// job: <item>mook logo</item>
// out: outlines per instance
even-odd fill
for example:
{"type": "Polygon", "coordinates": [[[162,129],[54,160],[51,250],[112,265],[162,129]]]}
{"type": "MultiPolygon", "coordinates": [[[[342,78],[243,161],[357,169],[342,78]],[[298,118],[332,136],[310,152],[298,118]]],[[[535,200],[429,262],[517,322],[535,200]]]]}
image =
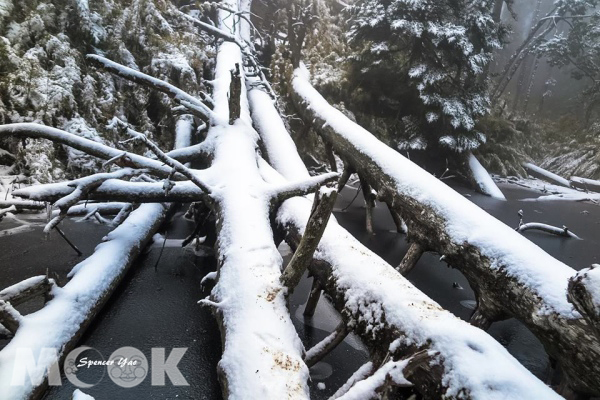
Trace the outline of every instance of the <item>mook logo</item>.
{"type": "MultiPolygon", "coordinates": [[[[165,348],[152,348],[150,362],[143,352],[133,347],[123,347],[116,350],[107,359],[97,349],[85,346],[74,349],[66,356],[63,366],[64,376],[75,386],[82,389],[93,387],[102,381],[107,375],[115,384],[124,388],[131,388],[141,384],[150,374],[151,386],[165,386],[167,376],[173,386],[190,386],[177,366],[186,352],[188,348],[173,348],[167,358],[165,348]]],[[[23,386],[27,377],[35,385],[36,371],[46,368],[49,386],[60,386],[62,383],[57,363],[45,367],[43,360],[51,357],[58,359],[56,349],[42,349],[37,363],[31,349],[27,348],[20,348],[17,352],[11,385],[16,386],[23,386]]]]}

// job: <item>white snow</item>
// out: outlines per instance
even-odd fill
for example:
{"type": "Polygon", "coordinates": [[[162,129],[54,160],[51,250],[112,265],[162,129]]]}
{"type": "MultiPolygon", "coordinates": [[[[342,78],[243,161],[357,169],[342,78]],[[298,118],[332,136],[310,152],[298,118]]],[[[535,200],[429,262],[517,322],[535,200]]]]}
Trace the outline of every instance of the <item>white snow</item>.
{"type": "Polygon", "coordinates": [[[469,156],[469,166],[480,189],[486,194],[494,198],[502,200],[506,200],[504,195],[495,183],[489,174],[472,153],[469,156]]]}
{"type": "Polygon", "coordinates": [[[39,283],[45,280],[46,278],[44,275],[32,277],[13,285],[4,289],[0,293],[0,299],[10,298],[26,289],[39,283]]]}
{"type": "Polygon", "coordinates": [[[561,186],[567,187],[567,188],[571,186],[569,180],[562,177],[549,171],[543,169],[533,164],[529,163],[524,163],[523,166],[526,169],[537,175],[537,177],[547,180],[551,183],[557,184],[561,186]]]}
{"type": "Polygon", "coordinates": [[[73,393],[72,400],[94,400],[94,397],[91,396],[86,394],[80,390],[78,389],[76,389],[73,393]]]}
{"type": "Polygon", "coordinates": [[[377,396],[376,390],[382,385],[389,376],[397,385],[407,386],[411,386],[410,382],[406,380],[402,374],[402,370],[407,366],[409,360],[404,360],[402,361],[392,361],[388,362],[382,366],[372,375],[365,379],[357,382],[347,393],[337,398],[341,400],[362,400],[376,398],[377,396]]]}
{"type": "Polygon", "coordinates": [[[304,70],[298,69],[294,73],[293,84],[294,90],[337,132],[356,147],[360,149],[388,175],[393,178],[397,191],[411,197],[432,209],[445,220],[445,229],[455,243],[468,243],[479,248],[482,254],[492,260],[491,268],[503,268],[506,274],[516,279],[522,285],[529,288],[542,299],[542,305],[538,312],[544,314],[555,312],[567,317],[579,318],[579,314],[567,300],[566,295],[568,279],[575,274],[574,270],[549,255],[537,246],[486,212],[394,150],[385,145],[364,129],[346,118],[337,110],[329,105],[325,99],[311,86],[304,70]],[[504,238],[499,242],[498,237],[504,238]]]}
{"type": "Polygon", "coordinates": [[[594,264],[589,268],[583,269],[578,272],[577,277],[585,287],[592,298],[592,302],[594,306],[596,315],[600,315],[600,264],[594,264]]]}

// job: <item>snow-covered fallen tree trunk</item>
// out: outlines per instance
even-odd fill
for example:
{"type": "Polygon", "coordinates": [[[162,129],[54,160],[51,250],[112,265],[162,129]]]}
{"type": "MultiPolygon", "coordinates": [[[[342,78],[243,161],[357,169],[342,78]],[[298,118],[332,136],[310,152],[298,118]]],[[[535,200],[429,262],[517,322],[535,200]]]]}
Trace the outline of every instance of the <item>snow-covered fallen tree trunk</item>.
{"type": "Polygon", "coordinates": [[[570,179],[570,185],[575,188],[582,189],[587,191],[600,192],[600,181],[573,176],[570,179]]]}
{"type": "Polygon", "coordinates": [[[330,105],[311,85],[304,71],[297,69],[292,82],[292,97],[298,111],[347,164],[369,181],[381,199],[396,209],[408,225],[409,241],[421,244],[424,248],[441,254],[449,265],[460,270],[468,280],[477,297],[478,305],[473,320],[485,327],[491,322],[513,317],[523,322],[541,341],[550,356],[559,361],[571,388],[583,394],[600,394],[600,344],[589,325],[567,300],[566,292],[569,279],[576,273],[573,269],[553,258],[537,246],[469,201],[415,164],[381,142],[330,105]]]}
{"type": "Polygon", "coordinates": [[[534,177],[548,182],[560,186],[567,187],[571,187],[569,180],[566,179],[558,175],[548,171],[531,163],[525,163],[521,164],[529,174],[534,177]]]}
{"type": "MultiPolygon", "coordinates": [[[[416,288],[391,266],[356,240],[331,217],[315,254],[316,262],[310,268],[310,272],[333,301],[334,306],[341,314],[347,326],[357,333],[368,347],[374,360],[371,364],[379,367],[388,354],[394,360],[409,359],[401,372],[425,398],[464,398],[479,399],[502,398],[522,399],[533,398],[560,398],[514,359],[504,348],[484,332],[457,318],[443,309],[416,288]],[[426,356],[414,360],[409,357],[425,349],[426,356]]],[[[308,173],[299,156],[293,142],[268,95],[260,90],[252,90],[249,95],[253,119],[262,139],[269,162],[285,179],[294,180],[306,178],[308,173]]],[[[287,238],[294,247],[299,244],[312,208],[312,201],[307,198],[296,198],[285,201],[277,214],[277,220],[289,233],[287,238]]],[[[272,180],[284,179],[272,171],[264,171],[272,180]]],[[[375,369],[370,369],[370,374],[376,374],[375,369]]],[[[331,341],[339,336],[333,335],[331,341]]]]}
{"type": "MultiPolygon", "coordinates": [[[[53,298],[42,309],[32,314],[22,317],[13,339],[0,353],[0,399],[36,399],[42,397],[48,385],[48,374],[55,364],[64,361],[64,357],[75,347],[86,330],[108,300],[142,251],[165,220],[172,205],[158,203],[143,205],[129,214],[125,220],[118,221],[120,225],[106,236],[102,243],[97,246],[94,253],[84,261],[75,266],[69,274],[70,281],[63,287],[55,287],[53,281],[43,277],[35,277],[3,290],[0,294],[0,298],[15,304],[34,295],[47,292],[50,286],[51,292],[46,296],[53,298]],[[29,378],[24,376],[22,385],[11,385],[16,363],[20,361],[18,353],[21,348],[30,349],[35,358],[45,354],[44,358],[40,358],[36,369],[29,378]],[[44,348],[57,350],[54,354],[44,353],[44,348]]],[[[17,127],[18,132],[48,132],[62,138],[72,138],[61,131],[28,125],[17,127]]],[[[175,142],[181,147],[190,146],[190,136],[183,137],[184,131],[176,133],[175,142]]],[[[108,160],[114,157],[116,150],[106,147],[100,147],[104,150],[97,155],[108,160]]],[[[119,207],[117,213],[127,207],[127,202],[95,205],[107,209],[119,207]]],[[[85,205],[75,205],[68,210],[77,213],[81,209],[85,210],[85,205]]],[[[83,143],[84,147],[89,144],[84,141],[80,142],[76,137],[70,144],[83,143]]],[[[138,158],[143,165],[152,160],[138,158]]]]}
{"type": "Polygon", "coordinates": [[[167,214],[167,207],[161,204],[150,204],[142,206],[132,213],[123,224],[108,234],[106,240],[97,247],[94,254],[73,268],[70,274],[71,279],[63,288],[56,288],[52,291],[53,299],[37,312],[22,317],[19,328],[11,341],[0,353],[0,390],[2,399],[20,400],[41,398],[47,386],[48,371],[54,363],[60,362],[77,343],[87,328],[106,302],[144,247],[149,242],[167,214]],[[11,384],[14,371],[24,371],[17,368],[17,363],[25,361],[19,354],[20,349],[30,349],[36,359],[41,356],[35,369],[31,373],[32,380],[23,375],[21,384],[11,384]],[[54,354],[43,349],[56,349],[54,354]]]}
{"type": "Polygon", "coordinates": [[[42,202],[29,201],[17,200],[11,199],[13,200],[0,200],[0,209],[9,207],[14,206],[18,211],[27,210],[43,210],[46,208],[46,204],[42,202]]]}
{"type": "Polygon", "coordinates": [[[501,200],[506,200],[504,195],[493,180],[490,175],[473,154],[469,152],[468,157],[468,170],[472,173],[470,177],[477,189],[482,193],[494,198],[501,200]]]}

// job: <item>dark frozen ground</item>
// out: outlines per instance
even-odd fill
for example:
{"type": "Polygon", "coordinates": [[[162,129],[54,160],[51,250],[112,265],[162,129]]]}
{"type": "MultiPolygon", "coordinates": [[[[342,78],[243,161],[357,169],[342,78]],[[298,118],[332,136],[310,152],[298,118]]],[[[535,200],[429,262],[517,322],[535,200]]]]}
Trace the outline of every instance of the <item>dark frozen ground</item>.
{"type": "MultiPolygon", "coordinates": [[[[219,331],[209,309],[198,306],[197,301],[209,294],[210,287],[202,288],[199,283],[203,276],[214,269],[214,259],[167,245],[155,269],[162,242],[157,242],[137,263],[82,340],[81,345],[91,346],[107,356],[120,347],[132,346],[140,349],[149,357],[151,347],[189,347],[179,366],[190,386],[184,387],[152,387],[148,378],[140,385],[131,389],[120,388],[106,376],[97,385],[84,391],[98,399],[216,399],[221,397],[216,374],[216,367],[221,351],[219,331]]],[[[561,238],[538,232],[526,232],[526,236],[555,257],[578,270],[598,261],[600,207],[591,204],[567,202],[522,202],[522,198],[539,196],[538,194],[513,185],[501,185],[508,201],[504,202],[477,195],[466,189],[456,189],[511,227],[518,224],[517,210],[524,210],[526,222],[541,222],[559,226],[567,225],[584,240],[561,238]]],[[[62,239],[54,235],[47,241],[42,240],[41,226],[31,231],[0,238],[0,288],[34,275],[44,273],[47,268],[63,276],[80,260],[62,239]]],[[[374,214],[376,235],[370,236],[364,232],[364,210],[361,196],[344,212],[357,191],[346,187],[338,201],[335,214],[339,222],[360,240],[392,265],[397,265],[408,248],[403,236],[397,234],[385,207],[376,207],[374,214]]],[[[407,278],[441,305],[466,320],[472,311],[474,296],[463,276],[457,271],[449,268],[434,254],[426,254],[407,278]]],[[[335,392],[355,370],[367,360],[366,351],[355,337],[351,336],[311,370],[311,396],[316,399],[325,399],[335,392]],[[325,382],[325,390],[318,390],[316,382],[325,382]]],[[[492,325],[489,332],[538,377],[545,379],[548,372],[548,359],[540,343],[523,325],[513,319],[492,325]]],[[[307,349],[334,330],[339,318],[326,302],[321,301],[314,317],[306,320],[302,314],[310,283],[309,279],[304,279],[291,298],[292,319],[307,349]]],[[[108,229],[97,224],[66,221],[63,228],[87,256],[108,229]]],[[[192,228],[191,223],[181,218],[174,218],[174,222],[166,228],[169,239],[182,239],[192,228]]],[[[50,389],[46,399],[70,399],[75,388],[63,378],[63,386],[50,389]]],[[[5,221],[0,224],[0,230],[10,227],[5,221]]]]}

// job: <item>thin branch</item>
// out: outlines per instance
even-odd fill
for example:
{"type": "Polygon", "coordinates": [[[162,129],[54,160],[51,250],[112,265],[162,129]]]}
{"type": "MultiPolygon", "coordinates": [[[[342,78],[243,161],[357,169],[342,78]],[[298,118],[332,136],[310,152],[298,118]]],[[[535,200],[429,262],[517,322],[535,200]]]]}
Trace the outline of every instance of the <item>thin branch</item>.
{"type": "Polygon", "coordinates": [[[313,366],[321,360],[341,343],[350,332],[343,320],[340,323],[332,333],[320,342],[306,352],[304,361],[309,368],[313,366]]]}
{"type": "Polygon", "coordinates": [[[291,182],[280,185],[274,189],[272,197],[275,204],[279,204],[288,199],[299,196],[303,196],[314,192],[322,186],[339,178],[339,174],[335,172],[331,172],[313,177],[301,182],[291,182]]]}
{"type": "MultiPolygon", "coordinates": [[[[123,155],[123,151],[55,128],[34,123],[17,123],[13,124],[0,125],[0,137],[5,135],[10,136],[37,138],[45,139],[68,146],[86,153],[87,154],[106,160],[123,155]]],[[[128,162],[125,166],[132,168],[147,169],[154,174],[162,177],[170,175],[171,168],[167,168],[158,161],[154,160],[132,153],[127,153],[128,162]]]]}
{"type": "Polygon", "coordinates": [[[212,191],[210,187],[199,179],[195,173],[178,161],[170,157],[166,154],[154,143],[148,139],[146,135],[135,131],[131,129],[128,129],[128,133],[136,139],[142,141],[157,157],[161,161],[186,177],[206,194],[208,198],[212,191]]]}
{"type": "Polygon", "coordinates": [[[189,109],[192,114],[204,120],[212,120],[213,114],[211,109],[196,98],[182,90],[162,80],[150,76],[97,55],[89,54],[85,57],[94,65],[127,80],[152,88],[166,94],[178,103],[189,109]]]}
{"type": "Polygon", "coordinates": [[[82,200],[86,199],[90,193],[97,188],[104,182],[110,179],[121,179],[131,177],[144,172],[140,170],[135,170],[128,168],[127,168],[111,173],[100,173],[70,182],[69,186],[76,188],[72,192],[55,202],[54,206],[60,209],[60,213],[49,222],[44,229],[44,233],[48,233],[60,223],[67,215],[69,208],[75,205],[82,200]]]}

